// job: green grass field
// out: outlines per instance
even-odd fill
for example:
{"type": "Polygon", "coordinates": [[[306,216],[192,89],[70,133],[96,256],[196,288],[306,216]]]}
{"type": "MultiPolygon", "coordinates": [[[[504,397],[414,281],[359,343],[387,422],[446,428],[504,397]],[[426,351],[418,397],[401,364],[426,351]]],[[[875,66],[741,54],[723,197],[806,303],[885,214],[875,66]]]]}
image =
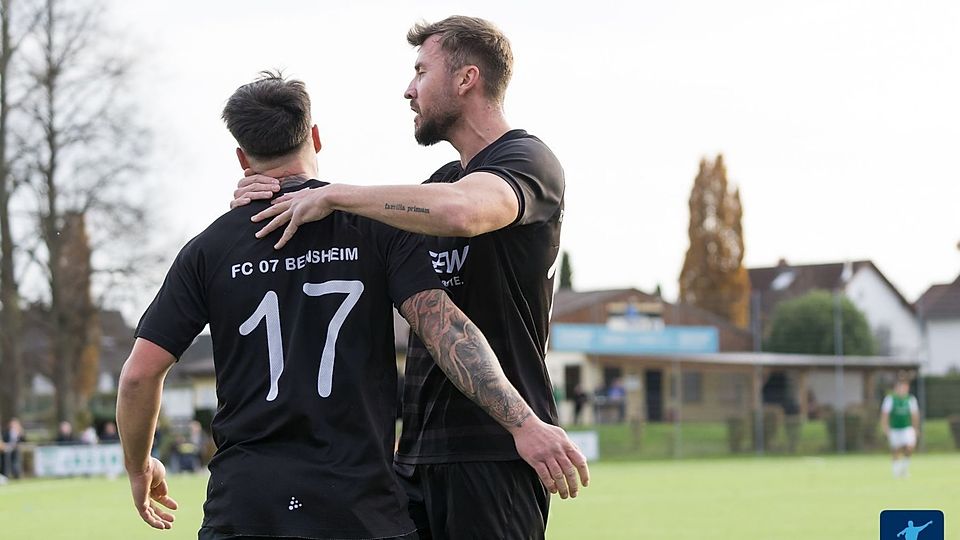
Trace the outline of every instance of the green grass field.
{"type": "MultiPolygon", "coordinates": [[[[790,539],[845,540],[878,538],[878,513],[884,509],[941,509],[946,515],[946,538],[960,538],[960,453],[921,455],[913,459],[910,479],[892,479],[887,458],[880,456],[735,458],[696,460],[596,463],[592,466],[593,480],[591,487],[575,500],[553,499],[548,535],[551,540],[578,539],[790,539]]],[[[181,505],[173,531],[154,531],[141,522],[131,506],[126,479],[31,480],[0,486],[0,538],[12,540],[88,539],[92,540],[175,539],[196,538],[206,480],[205,476],[173,476],[170,489],[181,505]]]]}

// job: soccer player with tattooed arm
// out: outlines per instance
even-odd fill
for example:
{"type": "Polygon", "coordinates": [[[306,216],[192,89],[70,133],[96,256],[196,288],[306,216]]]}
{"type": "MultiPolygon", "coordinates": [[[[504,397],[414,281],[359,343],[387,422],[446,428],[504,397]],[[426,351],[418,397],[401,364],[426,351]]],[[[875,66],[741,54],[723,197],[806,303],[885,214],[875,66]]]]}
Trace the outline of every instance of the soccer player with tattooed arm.
{"type": "MultiPolygon", "coordinates": [[[[361,216],[337,212],[308,225],[281,250],[255,238],[251,217],[268,205],[264,201],[225,213],[181,250],[138,326],[136,343],[122,371],[118,393],[117,418],[135,508],[146,523],[158,529],[170,529],[177,504],[168,492],[163,463],[149,456],[166,372],[208,323],[213,343],[218,406],[211,428],[218,449],[212,460],[200,540],[271,538],[350,539],[419,538],[393,467],[397,381],[391,307],[397,306],[451,385],[513,437],[520,452],[532,461],[554,458],[567,442],[562,430],[539,420],[504,374],[489,343],[443,290],[419,237],[361,216]]],[[[310,100],[302,83],[270,74],[239,88],[228,101],[222,115],[237,143],[240,164],[279,177],[282,194],[320,187],[315,154],[320,148],[319,134],[310,117],[310,100]]]]}
{"type": "MultiPolygon", "coordinates": [[[[422,235],[434,268],[455,303],[474,321],[490,342],[506,375],[540,420],[556,425],[558,421],[545,356],[564,208],[565,175],[558,159],[543,141],[521,129],[510,129],[502,107],[513,67],[513,56],[507,36],[486,20],[455,15],[436,23],[415,25],[408,33],[408,43],[420,48],[414,66],[415,75],[403,93],[414,113],[414,136],[422,146],[447,141],[459,152],[459,159],[442,166],[421,185],[358,186],[338,183],[274,198],[280,183],[254,168],[247,170],[230,205],[239,207],[257,200],[273,198],[273,205],[252,217],[264,225],[257,236],[264,237],[284,228],[277,249],[296,238],[301,227],[341,210],[422,235]]],[[[401,437],[395,465],[410,499],[411,514],[424,538],[544,538],[551,491],[563,497],[576,496],[581,485],[587,485],[590,476],[582,453],[567,439],[559,450],[543,449],[543,459],[532,458],[505,427],[455,389],[421,339],[414,335],[410,340],[405,371],[401,437]]]]}

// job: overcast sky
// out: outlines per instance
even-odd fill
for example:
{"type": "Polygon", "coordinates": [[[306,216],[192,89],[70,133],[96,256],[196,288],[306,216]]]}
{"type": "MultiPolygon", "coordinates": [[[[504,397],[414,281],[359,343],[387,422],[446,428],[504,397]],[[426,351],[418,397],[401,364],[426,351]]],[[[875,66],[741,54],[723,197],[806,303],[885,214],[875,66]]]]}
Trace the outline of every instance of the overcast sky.
{"type": "Polygon", "coordinates": [[[281,1],[212,1],[112,2],[112,17],[141,52],[139,87],[144,116],[154,129],[153,171],[144,181],[155,193],[165,224],[154,232],[175,249],[224,211],[241,172],[234,156],[235,145],[218,116],[227,97],[262,69],[279,68],[307,83],[324,146],[318,159],[323,180],[362,183],[419,183],[457,154],[447,143],[424,149],[413,141],[413,114],[401,95],[413,73],[414,51],[404,42],[407,29],[417,19],[437,20],[453,13],[480,16],[497,23],[511,40],[516,61],[505,109],[512,126],[529,130],[551,146],[565,167],[567,185],[563,248],[571,252],[577,289],[636,287],[649,292],[659,283],[672,300],[687,244],[688,198],[700,158],[722,152],[742,196],[747,266],[773,266],[781,256],[796,264],[871,258],[911,302],[933,283],[951,281],[960,271],[960,174],[957,160],[960,143],[960,2],[820,1],[527,2],[281,1]]]}

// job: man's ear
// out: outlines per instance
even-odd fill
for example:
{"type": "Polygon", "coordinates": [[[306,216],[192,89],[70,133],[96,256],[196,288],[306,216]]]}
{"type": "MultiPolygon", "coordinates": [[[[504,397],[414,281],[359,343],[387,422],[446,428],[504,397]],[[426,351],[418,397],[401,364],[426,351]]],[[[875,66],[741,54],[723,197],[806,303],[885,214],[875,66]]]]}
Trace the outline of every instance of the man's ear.
{"type": "Polygon", "coordinates": [[[466,65],[458,71],[457,77],[457,87],[458,95],[464,95],[472,89],[480,85],[480,75],[479,68],[474,65],[466,65]]]}
{"type": "Polygon", "coordinates": [[[236,153],[237,157],[242,169],[245,170],[251,168],[249,161],[246,155],[240,147],[236,147],[236,153]]]}
{"type": "Polygon", "coordinates": [[[311,129],[311,134],[313,142],[313,145],[315,152],[319,152],[321,150],[322,146],[317,125],[315,123],[311,129]]]}

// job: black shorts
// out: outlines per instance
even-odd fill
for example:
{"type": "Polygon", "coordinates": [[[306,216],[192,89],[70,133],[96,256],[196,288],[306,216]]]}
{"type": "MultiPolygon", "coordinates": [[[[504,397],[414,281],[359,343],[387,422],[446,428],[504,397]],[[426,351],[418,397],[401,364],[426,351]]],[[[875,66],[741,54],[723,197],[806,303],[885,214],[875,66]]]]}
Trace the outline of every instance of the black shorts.
{"type": "Polygon", "coordinates": [[[409,499],[410,515],[418,529],[421,540],[505,540],[544,539],[550,497],[534,470],[522,460],[512,461],[474,462],[416,465],[396,464],[395,468],[409,499]]]}
{"type": "MultiPolygon", "coordinates": [[[[292,540],[304,540],[300,537],[257,536],[240,536],[227,534],[219,532],[209,527],[202,527],[198,533],[198,540],[283,540],[287,539],[292,540]]],[[[386,538],[381,540],[419,540],[420,538],[417,532],[398,537],[386,538]]]]}

